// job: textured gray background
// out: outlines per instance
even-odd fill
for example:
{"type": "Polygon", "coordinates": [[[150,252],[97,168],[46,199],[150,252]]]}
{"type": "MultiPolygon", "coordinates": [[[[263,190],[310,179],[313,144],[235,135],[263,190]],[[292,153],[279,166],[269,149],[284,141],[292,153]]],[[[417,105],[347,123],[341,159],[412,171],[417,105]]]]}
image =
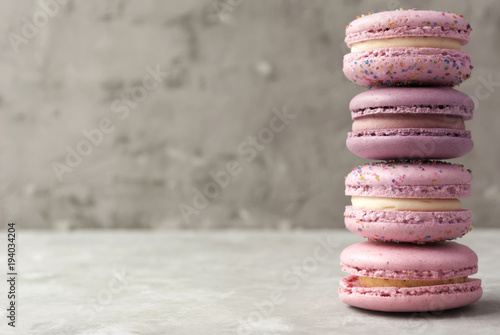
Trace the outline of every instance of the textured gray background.
{"type": "Polygon", "coordinates": [[[474,66],[473,76],[458,88],[480,101],[474,120],[467,123],[475,142],[475,150],[459,161],[474,171],[473,198],[464,201],[465,206],[474,210],[475,225],[479,227],[496,226],[496,218],[500,216],[500,184],[498,180],[500,121],[498,110],[500,80],[499,57],[500,4],[496,1],[301,1],[283,0],[101,1],[68,1],[44,21],[41,1],[0,1],[0,45],[1,187],[4,218],[16,220],[21,227],[68,229],[97,227],[118,228],[258,228],[343,227],[342,208],[349,201],[343,194],[344,176],[353,166],[365,162],[349,153],[345,146],[346,133],[352,125],[347,107],[350,99],[363,90],[345,80],[341,72],[342,57],[347,51],[343,43],[345,25],[358,14],[400,8],[436,9],[457,12],[469,19],[473,28],[472,41],[465,49],[471,52],[474,66]],[[235,160],[241,163],[241,170],[221,192],[187,222],[180,215],[179,204],[193,205],[193,188],[201,190],[212,181],[210,172],[224,170],[227,163],[235,160]],[[110,119],[114,127],[70,173],[65,173],[60,182],[53,168],[53,162],[65,163],[68,147],[75,149],[85,137],[82,132],[96,128],[104,118],[110,119]],[[284,109],[297,116],[249,161],[237,148],[268,125],[275,111],[284,109]],[[148,66],[170,73],[157,88],[149,90],[122,121],[113,104],[141,88],[148,66]],[[23,33],[35,16],[41,28],[23,33]],[[17,49],[13,45],[14,36],[23,37],[17,49]],[[487,85],[488,80],[499,84],[487,85]]]}

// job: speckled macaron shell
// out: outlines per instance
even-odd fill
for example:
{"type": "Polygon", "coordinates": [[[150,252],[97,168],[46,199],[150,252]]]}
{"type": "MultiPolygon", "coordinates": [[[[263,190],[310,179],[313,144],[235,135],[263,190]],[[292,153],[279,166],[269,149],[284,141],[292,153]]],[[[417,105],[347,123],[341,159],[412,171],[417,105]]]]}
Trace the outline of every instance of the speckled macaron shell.
{"type": "Polygon", "coordinates": [[[392,242],[427,243],[436,242],[455,239],[463,236],[472,229],[472,213],[470,210],[451,211],[431,212],[409,211],[372,210],[358,209],[351,206],[346,206],[344,214],[344,222],[347,229],[352,232],[369,240],[392,242]]]}
{"type": "Polygon", "coordinates": [[[432,48],[420,48],[400,47],[398,48],[384,48],[368,50],[346,54],[343,61],[343,73],[349,80],[358,85],[365,87],[390,86],[457,86],[470,77],[472,69],[470,54],[465,51],[459,50],[432,48]]]}
{"type": "MultiPolygon", "coordinates": [[[[350,53],[344,56],[344,63],[343,72],[349,80],[361,86],[367,87],[382,86],[452,86],[460,84],[470,76],[472,67],[469,53],[461,50],[417,47],[396,47],[394,48],[382,48],[350,53]]],[[[358,18],[346,26],[346,36],[345,41],[349,47],[356,43],[377,39],[385,39],[405,37],[436,37],[457,39],[461,45],[467,44],[472,30],[467,20],[458,14],[433,11],[424,11],[408,10],[406,11],[393,11],[376,13],[358,18]]]]}
{"type": "Polygon", "coordinates": [[[355,96],[350,102],[349,106],[353,121],[364,116],[369,116],[385,114],[426,114],[452,116],[457,116],[461,117],[465,120],[469,120],[473,118],[474,103],[472,99],[466,94],[452,88],[444,87],[384,87],[365,91],[355,96]]]}
{"type": "Polygon", "coordinates": [[[342,251],[340,257],[342,270],[351,275],[341,279],[339,290],[339,297],[344,303],[361,308],[383,311],[405,312],[442,310],[460,307],[470,304],[478,300],[482,296],[481,280],[468,278],[465,283],[412,287],[363,287],[359,282],[358,277],[362,276],[379,278],[409,280],[424,280],[447,279],[469,276],[477,273],[477,256],[469,247],[453,242],[443,242],[431,245],[397,244],[370,241],[353,244],[342,251]]]}
{"type": "Polygon", "coordinates": [[[376,39],[383,39],[401,37],[441,37],[459,40],[462,45],[468,44],[469,36],[472,30],[469,22],[460,15],[452,13],[424,10],[397,10],[368,14],[356,19],[346,26],[346,35],[345,42],[350,47],[356,43],[376,39]]]}
{"type": "Polygon", "coordinates": [[[395,162],[376,162],[356,167],[345,177],[345,195],[350,196],[381,197],[398,198],[417,198],[444,199],[465,198],[470,197],[470,187],[472,175],[470,170],[465,169],[463,165],[437,161],[399,161],[395,162]]]}

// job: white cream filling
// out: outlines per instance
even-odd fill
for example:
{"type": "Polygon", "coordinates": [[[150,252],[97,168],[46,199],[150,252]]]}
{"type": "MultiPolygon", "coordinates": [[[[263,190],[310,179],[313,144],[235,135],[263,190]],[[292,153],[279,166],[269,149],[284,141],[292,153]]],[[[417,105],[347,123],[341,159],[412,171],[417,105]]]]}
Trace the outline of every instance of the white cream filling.
{"type": "Polygon", "coordinates": [[[449,38],[433,37],[403,37],[400,38],[375,39],[356,43],[351,46],[351,52],[356,52],[374,49],[384,48],[405,47],[439,48],[444,49],[453,49],[460,50],[461,45],[459,40],[449,38]]]}
{"type": "Polygon", "coordinates": [[[351,199],[352,206],[359,209],[376,210],[385,210],[408,211],[454,211],[461,210],[462,206],[459,199],[419,199],[397,198],[366,197],[352,196],[351,199]]]}

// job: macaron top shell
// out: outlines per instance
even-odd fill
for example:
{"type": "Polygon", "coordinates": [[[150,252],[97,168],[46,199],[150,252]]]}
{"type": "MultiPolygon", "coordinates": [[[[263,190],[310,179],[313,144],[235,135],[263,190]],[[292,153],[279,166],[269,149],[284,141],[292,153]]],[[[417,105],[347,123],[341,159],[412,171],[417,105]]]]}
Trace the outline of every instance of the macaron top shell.
{"type": "Polygon", "coordinates": [[[443,242],[430,245],[401,244],[368,241],[354,244],[343,250],[340,256],[341,264],[344,271],[354,275],[381,278],[411,280],[449,279],[468,276],[477,273],[478,258],[474,251],[464,245],[454,242],[443,242]]]}
{"type": "Polygon", "coordinates": [[[349,196],[362,196],[408,198],[461,198],[470,196],[470,187],[472,175],[470,170],[465,169],[463,165],[437,161],[402,161],[392,162],[375,162],[356,167],[346,176],[345,182],[346,190],[345,194],[349,196]]]}
{"type": "Polygon", "coordinates": [[[474,107],[474,102],[468,95],[449,87],[384,87],[363,92],[355,96],[351,101],[349,106],[353,120],[366,115],[398,113],[396,114],[434,114],[460,116],[465,120],[472,119],[474,107]]]}
{"type": "Polygon", "coordinates": [[[438,37],[455,39],[460,41],[461,45],[467,44],[470,38],[469,36],[472,29],[468,21],[459,14],[434,11],[408,10],[398,10],[375,13],[363,16],[353,21],[346,26],[346,36],[345,41],[349,47],[356,43],[374,39],[381,39],[405,37],[438,37]]]}

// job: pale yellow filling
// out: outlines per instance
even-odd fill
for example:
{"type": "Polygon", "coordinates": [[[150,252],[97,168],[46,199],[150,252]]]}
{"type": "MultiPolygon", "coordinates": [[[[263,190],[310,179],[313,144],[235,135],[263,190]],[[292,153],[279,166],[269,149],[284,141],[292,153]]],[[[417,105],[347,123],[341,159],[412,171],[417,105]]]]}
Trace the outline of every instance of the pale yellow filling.
{"type": "Polygon", "coordinates": [[[356,52],[374,49],[384,48],[405,47],[439,48],[444,49],[451,49],[460,50],[461,46],[459,40],[449,38],[433,37],[402,37],[400,38],[376,39],[356,43],[351,46],[351,52],[356,52]]]}
{"type": "Polygon", "coordinates": [[[435,280],[405,280],[389,279],[366,277],[359,277],[359,281],[362,286],[367,287],[410,287],[427,286],[449,284],[464,283],[467,279],[467,277],[462,277],[449,279],[435,280]]]}
{"type": "Polygon", "coordinates": [[[351,199],[352,206],[359,209],[378,210],[414,211],[454,211],[461,210],[462,206],[459,199],[419,199],[397,198],[364,197],[353,196],[351,199]]]}

